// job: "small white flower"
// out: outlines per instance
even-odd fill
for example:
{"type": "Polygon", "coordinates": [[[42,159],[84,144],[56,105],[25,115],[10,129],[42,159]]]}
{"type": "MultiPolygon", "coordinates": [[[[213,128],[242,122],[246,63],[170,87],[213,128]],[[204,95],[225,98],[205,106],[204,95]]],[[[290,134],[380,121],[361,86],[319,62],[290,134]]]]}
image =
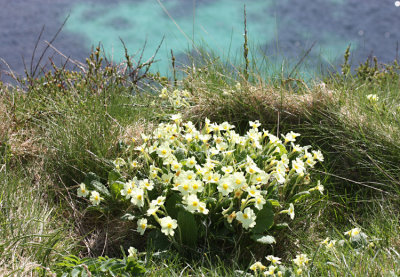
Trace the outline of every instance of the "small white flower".
{"type": "Polygon", "coordinates": [[[186,204],[187,204],[186,208],[189,212],[193,213],[198,210],[199,204],[200,202],[197,196],[198,195],[193,194],[189,194],[185,199],[186,204]]]}
{"type": "Polygon", "coordinates": [[[178,114],[175,114],[171,116],[171,120],[172,120],[176,123],[180,123],[182,120],[182,116],[179,112],[178,114]]]}
{"type": "Polygon", "coordinates": [[[93,206],[94,205],[99,205],[100,201],[103,200],[104,200],[97,191],[92,191],[91,193],[90,200],[93,206]]]}
{"type": "Polygon", "coordinates": [[[195,194],[198,192],[202,192],[204,188],[204,186],[202,182],[198,180],[193,180],[195,181],[189,182],[190,186],[191,186],[190,191],[195,194]]]}
{"type": "Polygon", "coordinates": [[[243,173],[244,172],[234,172],[232,176],[233,185],[235,189],[241,188],[242,186],[246,184],[246,179],[243,173]]]}
{"type": "Polygon", "coordinates": [[[355,238],[360,235],[361,229],[359,228],[354,228],[350,230],[344,233],[344,234],[349,236],[351,238],[355,238]]]}
{"type": "Polygon", "coordinates": [[[154,201],[154,204],[159,206],[163,205],[166,199],[166,197],[164,196],[158,196],[160,197],[156,197],[158,198],[152,201],[153,203],[154,201]]]}
{"type": "Polygon", "coordinates": [[[241,89],[241,85],[238,81],[235,86],[236,91],[237,90],[240,90],[241,89]]]}
{"type": "Polygon", "coordinates": [[[253,185],[254,186],[247,187],[246,190],[247,191],[249,196],[252,197],[256,197],[260,195],[260,191],[253,185]]]}
{"type": "Polygon", "coordinates": [[[241,223],[245,229],[253,228],[256,224],[256,216],[254,212],[251,208],[247,207],[243,212],[239,211],[236,215],[237,220],[241,223]]]}
{"type": "Polygon", "coordinates": [[[160,98],[168,98],[168,96],[167,87],[166,89],[165,87],[161,89],[161,93],[159,95],[160,98]]]}
{"type": "Polygon", "coordinates": [[[134,188],[132,192],[131,204],[135,205],[139,207],[143,207],[144,203],[144,192],[142,188],[134,188]]]}
{"type": "Polygon", "coordinates": [[[295,133],[292,131],[287,134],[285,135],[282,135],[283,139],[284,137],[284,142],[285,144],[289,142],[294,142],[296,141],[296,137],[300,136],[300,134],[296,133],[295,133]]]}
{"type": "Polygon", "coordinates": [[[143,189],[145,189],[149,191],[150,191],[154,188],[154,184],[153,181],[146,179],[139,181],[139,187],[143,189]]]}
{"type": "Polygon", "coordinates": [[[255,201],[254,206],[259,210],[260,210],[264,207],[263,206],[266,202],[266,201],[263,196],[259,195],[255,197],[255,201]]]}
{"type": "Polygon", "coordinates": [[[181,183],[180,183],[177,188],[182,194],[183,195],[185,196],[191,193],[192,191],[192,189],[190,185],[189,181],[185,181],[181,183]]]}
{"type": "Polygon", "coordinates": [[[281,258],[273,256],[274,255],[269,255],[265,258],[269,261],[274,265],[282,264],[281,263],[281,258]]]}
{"type": "Polygon", "coordinates": [[[223,177],[218,183],[218,188],[217,186],[218,191],[222,193],[223,196],[225,196],[227,195],[234,190],[233,184],[232,183],[232,179],[229,177],[223,177]]]}
{"type": "Polygon", "coordinates": [[[206,207],[206,203],[202,202],[200,202],[198,206],[198,211],[203,214],[206,214],[204,215],[208,214],[209,211],[206,207]]]}
{"type": "Polygon", "coordinates": [[[250,128],[251,126],[253,129],[257,129],[260,125],[261,127],[261,123],[257,120],[256,121],[252,122],[254,121],[249,121],[250,128]]]}
{"type": "Polygon", "coordinates": [[[125,160],[121,158],[117,158],[117,159],[113,161],[113,163],[116,169],[120,169],[122,167],[126,165],[126,164],[125,160]]]}
{"type": "Polygon", "coordinates": [[[157,154],[162,158],[166,158],[171,155],[171,149],[170,149],[168,144],[164,144],[160,146],[157,149],[157,154]]]}
{"type": "Polygon", "coordinates": [[[182,166],[183,165],[179,162],[175,160],[171,163],[171,170],[175,172],[177,172],[181,170],[182,166]]]}
{"type": "Polygon", "coordinates": [[[324,158],[322,152],[319,150],[315,151],[314,149],[312,152],[313,153],[313,157],[314,159],[319,161],[322,162],[324,161],[324,158]]]}
{"type": "Polygon", "coordinates": [[[328,236],[324,241],[321,242],[322,245],[327,245],[329,243],[330,239],[328,236]]]}
{"type": "Polygon", "coordinates": [[[139,219],[137,223],[137,232],[138,232],[142,235],[143,235],[147,227],[147,219],[143,218],[141,219],[139,219]]]}
{"type": "Polygon", "coordinates": [[[292,260],[294,261],[293,262],[299,267],[305,267],[308,263],[310,260],[307,256],[306,254],[299,254],[301,255],[296,255],[296,258],[292,260]]]}
{"type": "Polygon", "coordinates": [[[265,267],[261,262],[257,262],[255,263],[250,266],[250,270],[254,271],[255,272],[259,271],[257,270],[261,271],[265,269],[266,269],[266,265],[265,267]]]}
{"type": "Polygon", "coordinates": [[[233,172],[233,167],[231,166],[223,166],[221,169],[221,171],[225,173],[226,175],[229,174],[233,172]]]}
{"type": "Polygon", "coordinates": [[[190,168],[193,168],[197,163],[195,157],[190,157],[192,158],[188,158],[186,161],[186,166],[190,168]]]}
{"type": "Polygon", "coordinates": [[[170,173],[166,174],[163,174],[161,177],[163,184],[168,185],[171,181],[174,176],[174,174],[170,173]]]}
{"type": "Polygon", "coordinates": [[[126,197],[126,199],[128,199],[132,197],[132,193],[134,186],[134,182],[130,181],[124,184],[124,188],[120,190],[121,195],[126,197]]]}
{"type": "Polygon", "coordinates": [[[292,163],[292,167],[296,172],[296,173],[300,174],[304,173],[305,169],[304,163],[300,158],[296,158],[296,160],[293,160],[292,163]]]}
{"type": "Polygon", "coordinates": [[[294,209],[294,205],[291,203],[290,202],[289,209],[285,210],[283,210],[279,213],[282,214],[288,214],[293,221],[295,214],[294,209]]]}
{"type": "Polygon", "coordinates": [[[266,184],[268,182],[269,178],[269,176],[265,171],[261,170],[260,173],[259,173],[254,177],[253,182],[256,184],[266,184]]]}
{"type": "Polygon", "coordinates": [[[211,137],[210,135],[206,134],[205,135],[201,134],[200,136],[199,134],[199,140],[201,140],[204,144],[208,142],[208,141],[211,137]]]}
{"type": "Polygon", "coordinates": [[[275,276],[275,271],[277,268],[276,266],[272,265],[271,264],[268,268],[268,270],[264,272],[264,275],[269,276],[275,276]]]}
{"type": "Polygon", "coordinates": [[[168,236],[173,236],[174,234],[174,229],[178,228],[177,227],[177,221],[169,216],[163,218],[161,218],[160,223],[162,230],[161,228],[161,232],[168,236]]]}
{"type": "Polygon", "coordinates": [[[293,221],[295,214],[294,209],[294,205],[291,203],[290,203],[288,211],[288,214],[293,221]]]}
{"type": "Polygon", "coordinates": [[[326,244],[326,247],[329,249],[334,248],[336,241],[337,240],[331,240],[330,242],[326,244]]]}
{"type": "Polygon", "coordinates": [[[89,190],[87,190],[86,185],[83,183],[81,183],[79,188],[78,189],[77,193],[78,197],[87,197],[89,194],[89,190]]]}
{"type": "Polygon", "coordinates": [[[261,171],[254,162],[253,164],[248,165],[246,168],[246,172],[250,173],[248,174],[252,174],[259,173],[261,171]]]}
{"type": "Polygon", "coordinates": [[[375,103],[378,102],[379,98],[376,94],[369,94],[368,96],[367,94],[367,98],[371,103],[375,103]]]}
{"type": "Polygon", "coordinates": [[[138,163],[135,159],[134,161],[131,161],[130,164],[131,168],[137,168],[139,164],[138,163]]]}
{"type": "Polygon", "coordinates": [[[131,246],[128,250],[128,257],[132,257],[137,258],[137,254],[138,252],[136,248],[132,247],[131,246]]]}
{"type": "Polygon", "coordinates": [[[158,205],[153,202],[154,200],[150,203],[150,204],[148,209],[146,213],[148,217],[149,216],[156,214],[156,213],[159,209],[159,205],[158,205]]]}

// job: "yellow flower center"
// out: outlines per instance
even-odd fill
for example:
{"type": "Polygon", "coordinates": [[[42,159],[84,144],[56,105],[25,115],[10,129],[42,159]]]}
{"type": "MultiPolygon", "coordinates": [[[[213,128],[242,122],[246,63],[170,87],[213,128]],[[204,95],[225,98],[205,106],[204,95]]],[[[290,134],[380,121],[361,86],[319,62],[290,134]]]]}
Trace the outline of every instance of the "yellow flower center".
{"type": "Polygon", "coordinates": [[[228,189],[228,185],[227,184],[223,184],[223,187],[226,191],[228,189]]]}
{"type": "Polygon", "coordinates": [[[167,228],[171,229],[172,228],[172,224],[170,223],[168,223],[167,226],[167,228]]]}
{"type": "Polygon", "coordinates": [[[140,200],[142,199],[142,195],[137,195],[137,199],[140,200]]]}
{"type": "Polygon", "coordinates": [[[142,223],[144,224],[141,224],[141,228],[144,229],[146,228],[146,224],[142,223]]]}
{"type": "Polygon", "coordinates": [[[248,215],[247,214],[243,214],[243,216],[246,220],[248,217],[248,215]]]}
{"type": "Polygon", "coordinates": [[[184,186],[183,184],[183,188],[186,192],[189,188],[189,186],[185,184],[184,186]]]}
{"type": "Polygon", "coordinates": [[[241,180],[240,179],[236,179],[236,181],[235,181],[237,185],[241,184],[241,180]]]}
{"type": "Polygon", "coordinates": [[[192,205],[195,207],[199,204],[198,203],[197,201],[193,201],[192,205]]]}

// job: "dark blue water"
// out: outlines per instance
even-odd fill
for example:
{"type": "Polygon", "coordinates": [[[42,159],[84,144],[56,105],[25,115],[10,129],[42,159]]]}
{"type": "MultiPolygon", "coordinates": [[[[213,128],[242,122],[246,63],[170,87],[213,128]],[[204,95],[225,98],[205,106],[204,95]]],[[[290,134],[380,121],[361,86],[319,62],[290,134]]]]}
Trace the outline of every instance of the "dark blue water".
{"type": "MultiPolygon", "coordinates": [[[[318,65],[334,67],[341,62],[344,51],[348,45],[352,45],[353,63],[357,64],[369,56],[376,56],[380,62],[392,62],[396,57],[396,50],[400,35],[400,9],[393,0],[206,0],[166,0],[162,1],[148,0],[90,1],[68,0],[0,0],[0,55],[16,73],[22,74],[25,67],[30,70],[32,52],[41,29],[45,26],[34,63],[45,46],[45,42],[50,40],[69,13],[70,17],[61,33],[53,44],[62,54],[77,60],[84,60],[93,46],[101,42],[110,60],[121,62],[124,54],[119,38],[124,40],[131,54],[135,54],[147,42],[143,58],[147,59],[151,57],[164,35],[165,39],[157,57],[156,69],[167,73],[170,62],[170,49],[179,57],[185,52],[193,51],[193,43],[196,47],[203,46],[224,57],[237,58],[240,54],[243,42],[243,4],[246,3],[249,36],[252,54],[257,61],[265,57],[280,66],[284,57],[288,60],[285,64],[295,64],[308,49],[315,44],[306,61],[312,61],[307,70],[316,73],[318,65]]],[[[59,64],[66,60],[52,50],[42,60],[43,65],[49,64],[50,59],[59,64]]],[[[0,70],[7,70],[5,63],[0,63],[0,70]]]]}

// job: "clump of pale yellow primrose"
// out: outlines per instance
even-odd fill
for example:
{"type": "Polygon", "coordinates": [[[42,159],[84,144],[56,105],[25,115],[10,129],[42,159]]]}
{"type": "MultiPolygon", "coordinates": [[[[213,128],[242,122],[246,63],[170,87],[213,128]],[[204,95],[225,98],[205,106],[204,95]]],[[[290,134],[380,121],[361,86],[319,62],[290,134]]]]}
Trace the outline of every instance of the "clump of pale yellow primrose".
{"type": "MultiPolygon", "coordinates": [[[[223,221],[233,229],[242,229],[245,234],[263,236],[268,234],[268,229],[275,224],[274,220],[284,220],[288,217],[275,217],[277,213],[287,214],[291,220],[295,217],[294,204],[300,195],[309,196],[313,191],[324,192],[321,183],[311,184],[309,171],[318,162],[324,161],[321,151],[312,151],[309,146],[302,146],[295,144],[298,133],[290,132],[279,137],[261,129],[261,123],[257,120],[249,122],[250,128],[243,136],[236,132],[234,126],[227,122],[214,123],[206,119],[201,130],[191,121],[185,122],[181,114],[175,114],[170,117],[171,122],[161,123],[149,134],[142,134],[141,145],[136,140],[129,146],[127,162],[121,157],[114,160],[114,171],[120,175],[119,179],[108,184],[113,189],[113,193],[118,192],[118,201],[124,201],[133,218],[137,218],[137,232],[143,235],[148,229],[157,228],[171,240],[179,239],[182,235],[177,214],[181,212],[192,217],[191,223],[196,222],[195,228],[203,228],[199,222],[210,221],[210,229],[215,224],[223,221]],[[172,207],[178,211],[171,213],[172,207]]],[[[164,88],[159,96],[183,103],[188,92],[177,90],[171,92],[164,88]]],[[[90,201],[94,205],[99,205],[103,198],[110,199],[103,191],[91,191],[90,201]]],[[[79,187],[78,194],[83,197],[89,196],[89,190],[85,187],[79,187]]],[[[272,266],[280,265],[279,258],[271,258],[272,266]]],[[[273,243],[275,239],[265,238],[258,241],[264,243],[273,243]]],[[[271,267],[268,272],[277,271],[271,267]]],[[[210,232],[198,232],[204,234],[210,232]]]]}

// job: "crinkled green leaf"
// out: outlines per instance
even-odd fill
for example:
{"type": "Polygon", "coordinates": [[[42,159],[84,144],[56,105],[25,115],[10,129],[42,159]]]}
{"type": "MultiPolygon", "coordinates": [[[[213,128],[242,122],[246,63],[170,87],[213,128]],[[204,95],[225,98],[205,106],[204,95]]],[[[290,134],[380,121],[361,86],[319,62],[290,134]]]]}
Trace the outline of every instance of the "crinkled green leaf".
{"type": "Polygon", "coordinates": [[[197,243],[198,229],[197,223],[193,214],[183,209],[178,212],[178,216],[177,220],[181,233],[181,239],[183,244],[191,247],[195,247],[197,243]]]}
{"type": "Polygon", "coordinates": [[[184,159],[186,159],[185,151],[183,149],[179,148],[178,148],[174,151],[173,155],[174,154],[178,161],[180,161],[184,159]]]}
{"type": "Polygon", "coordinates": [[[110,197],[111,195],[109,191],[105,185],[98,181],[95,181],[95,180],[91,182],[91,186],[102,195],[106,197],[110,197]]]}
{"type": "Polygon", "coordinates": [[[178,195],[177,193],[173,192],[167,197],[167,199],[164,205],[169,215],[173,218],[177,218],[179,210],[179,207],[176,205],[181,202],[180,199],[181,199],[178,195]]]}
{"type": "Polygon", "coordinates": [[[115,170],[113,170],[109,172],[108,177],[108,183],[111,184],[117,181],[123,181],[123,179],[121,173],[115,170]]]}
{"type": "Polygon", "coordinates": [[[272,206],[270,202],[266,202],[261,210],[256,213],[257,218],[256,219],[256,224],[254,228],[252,230],[253,234],[261,234],[266,231],[270,229],[273,225],[274,221],[274,214],[272,206]]]}
{"type": "Polygon", "coordinates": [[[110,189],[112,196],[116,199],[120,198],[121,196],[121,191],[124,187],[124,183],[120,181],[115,181],[110,185],[110,189]]]}

